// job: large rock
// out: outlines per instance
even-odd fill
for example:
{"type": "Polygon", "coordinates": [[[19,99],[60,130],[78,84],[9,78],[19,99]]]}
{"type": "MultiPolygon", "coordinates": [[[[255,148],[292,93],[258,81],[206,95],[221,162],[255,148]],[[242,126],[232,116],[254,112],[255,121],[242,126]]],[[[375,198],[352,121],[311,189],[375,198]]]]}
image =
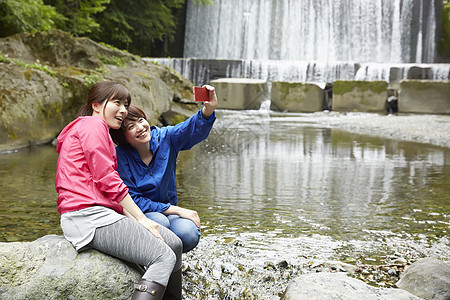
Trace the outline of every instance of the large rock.
{"type": "Polygon", "coordinates": [[[294,279],[288,286],[283,299],[286,300],[325,300],[329,299],[352,300],[380,300],[384,299],[407,300],[419,300],[419,298],[406,291],[398,289],[378,288],[368,285],[362,281],[349,277],[344,273],[312,273],[302,275],[294,279]]]}
{"type": "Polygon", "coordinates": [[[400,82],[400,89],[398,103],[399,112],[416,113],[449,114],[450,114],[450,81],[424,80],[405,80],[400,82]]]}
{"type": "Polygon", "coordinates": [[[133,289],[133,284],[142,276],[139,272],[122,261],[94,250],[89,250],[78,254],[72,245],[63,237],[55,235],[49,235],[32,242],[20,243],[0,243],[0,299],[6,300],[25,299],[84,299],[88,300],[117,299],[130,299],[133,289]]]}
{"type": "Polygon", "coordinates": [[[332,111],[347,111],[370,112],[384,112],[387,95],[388,85],[385,81],[335,81],[333,85],[333,90],[332,111]]]}
{"type": "MultiPolygon", "coordinates": [[[[60,85],[57,79],[42,71],[24,67],[13,64],[0,64],[0,151],[17,149],[27,145],[45,143],[52,140],[59,132],[68,120],[77,113],[67,107],[67,101],[71,102],[72,97],[64,97],[64,87],[60,85]]],[[[80,100],[78,104],[82,104],[80,100]]]]}
{"type": "Polygon", "coordinates": [[[432,257],[419,260],[406,268],[401,278],[396,285],[400,288],[409,291],[409,292],[425,299],[442,300],[450,300],[450,264],[441,261],[432,257]]]}
{"type": "Polygon", "coordinates": [[[310,83],[292,82],[288,82],[272,81],[271,96],[270,95],[271,103],[271,108],[274,110],[294,112],[314,112],[323,110],[324,92],[318,85],[310,83]]]}
{"type": "MultiPolygon", "coordinates": [[[[132,94],[132,103],[143,108],[152,123],[157,122],[162,113],[170,111],[174,102],[192,102],[192,83],[163,66],[159,66],[120,50],[108,48],[85,38],[75,38],[61,31],[54,30],[33,34],[20,34],[0,39],[0,152],[17,149],[31,145],[44,143],[55,137],[61,129],[76,117],[78,110],[86,101],[88,91],[93,84],[102,80],[114,80],[126,86],[132,94]]],[[[189,105],[192,112],[199,108],[194,105],[189,105]]]]}
{"type": "Polygon", "coordinates": [[[259,109],[263,100],[268,99],[268,89],[266,81],[257,79],[233,78],[222,78],[220,79],[213,80],[209,83],[215,87],[218,99],[218,108],[225,109],[234,109],[238,110],[255,109],[259,109]]]}

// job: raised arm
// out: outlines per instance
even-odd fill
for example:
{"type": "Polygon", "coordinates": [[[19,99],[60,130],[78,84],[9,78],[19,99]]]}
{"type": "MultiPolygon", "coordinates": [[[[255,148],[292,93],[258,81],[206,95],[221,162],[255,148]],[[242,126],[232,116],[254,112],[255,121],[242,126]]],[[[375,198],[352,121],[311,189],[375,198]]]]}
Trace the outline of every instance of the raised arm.
{"type": "Polygon", "coordinates": [[[210,117],[214,112],[218,104],[217,97],[216,98],[215,88],[209,85],[205,85],[205,86],[208,90],[209,91],[210,101],[206,102],[204,102],[204,106],[202,109],[202,114],[205,119],[209,119],[210,117]]]}

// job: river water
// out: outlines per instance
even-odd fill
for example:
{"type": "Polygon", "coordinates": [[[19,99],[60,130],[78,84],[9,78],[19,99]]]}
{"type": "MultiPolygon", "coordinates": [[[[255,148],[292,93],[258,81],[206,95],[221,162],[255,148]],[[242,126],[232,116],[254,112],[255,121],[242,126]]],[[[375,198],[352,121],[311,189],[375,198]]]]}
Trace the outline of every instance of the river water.
{"type": "MultiPolygon", "coordinates": [[[[265,111],[217,111],[217,120],[208,138],[191,150],[180,153],[177,172],[179,206],[197,210],[202,220],[202,240],[197,248],[184,256],[184,294],[187,299],[278,299],[286,286],[289,279],[327,261],[335,260],[356,265],[379,265],[388,263],[393,255],[411,262],[423,256],[432,256],[445,260],[450,258],[449,231],[450,213],[450,150],[446,148],[357,135],[321,126],[311,121],[311,115],[277,113],[265,111]]],[[[0,170],[2,181],[0,192],[0,241],[30,241],[47,234],[61,234],[54,182],[57,155],[53,146],[43,146],[15,153],[0,155],[0,170]]]]}

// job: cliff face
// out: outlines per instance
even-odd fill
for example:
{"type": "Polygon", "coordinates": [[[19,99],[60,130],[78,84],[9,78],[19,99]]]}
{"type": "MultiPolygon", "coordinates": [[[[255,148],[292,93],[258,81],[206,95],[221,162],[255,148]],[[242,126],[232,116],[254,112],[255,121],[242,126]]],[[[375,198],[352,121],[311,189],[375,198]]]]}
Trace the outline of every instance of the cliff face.
{"type": "MultiPolygon", "coordinates": [[[[33,34],[20,34],[0,39],[0,152],[14,150],[33,145],[49,142],[71,121],[76,118],[78,110],[86,101],[88,91],[93,84],[102,80],[114,80],[126,86],[132,94],[132,103],[142,107],[153,125],[163,113],[171,111],[176,102],[190,102],[192,84],[165,67],[149,63],[138,57],[116,49],[111,49],[85,38],[75,38],[64,32],[55,30],[33,34]]],[[[198,108],[194,105],[186,105],[188,113],[198,108]]]]}

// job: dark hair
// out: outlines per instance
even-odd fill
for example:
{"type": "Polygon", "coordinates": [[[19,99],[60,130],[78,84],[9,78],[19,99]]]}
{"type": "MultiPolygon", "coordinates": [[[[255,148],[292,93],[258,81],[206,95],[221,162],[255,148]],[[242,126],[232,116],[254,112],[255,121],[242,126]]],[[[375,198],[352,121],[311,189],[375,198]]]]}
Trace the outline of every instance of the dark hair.
{"type": "MultiPolygon", "coordinates": [[[[115,144],[119,145],[120,146],[128,146],[129,144],[126,139],[124,133],[125,128],[124,125],[125,122],[122,122],[122,125],[120,129],[110,129],[110,134],[115,144]]],[[[148,121],[146,116],[143,110],[138,107],[134,105],[130,105],[128,108],[128,113],[126,119],[133,121],[135,121],[141,118],[143,118],[148,121]]]]}
{"type": "Polygon", "coordinates": [[[93,112],[92,104],[96,102],[101,103],[114,99],[123,100],[127,100],[129,105],[131,102],[131,96],[128,90],[122,85],[116,82],[112,81],[103,81],[96,84],[89,90],[88,95],[87,103],[81,107],[78,113],[79,116],[92,116],[93,112]]]}

